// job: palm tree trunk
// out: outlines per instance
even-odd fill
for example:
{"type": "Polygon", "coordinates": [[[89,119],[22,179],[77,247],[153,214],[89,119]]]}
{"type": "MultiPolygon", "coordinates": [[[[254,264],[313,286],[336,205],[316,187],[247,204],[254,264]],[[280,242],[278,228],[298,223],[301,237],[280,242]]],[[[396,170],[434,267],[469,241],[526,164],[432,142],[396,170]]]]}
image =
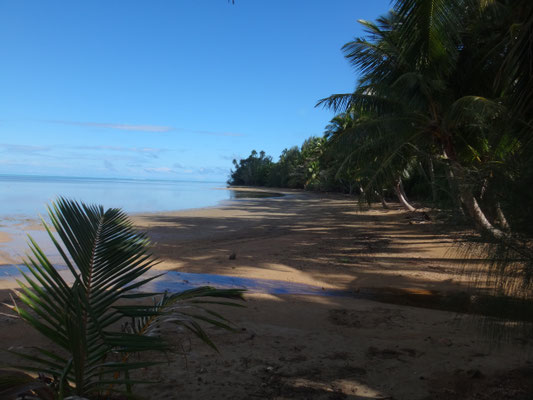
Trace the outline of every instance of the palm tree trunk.
{"type": "Polygon", "coordinates": [[[529,260],[533,259],[533,251],[531,247],[526,244],[522,243],[508,231],[504,231],[492,225],[481,209],[477,200],[470,189],[466,186],[461,189],[461,198],[467,210],[479,229],[487,234],[494,239],[504,244],[509,248],[516,252],[519,256],[529,260]]]}
{"type": "MultiPolygon", "coordinates": [[[[458,186],[461,203],[463,203],[468,213],[478,228],[480,230],[490,235],[493,239],[502,240],[507,240],[511,238],[510,233],[503,231],[492,224],[482,210],[477,200],[472,191],[471,187],[466,183],[459,182],[458,186]]],[[[463,168],[457,161],[451,161],[451,171],[459,181],[465,181],[463,168]]]]}
{"type": "Polygon", "coordinates": [[[433,162],[431,157],[428,157],[428,166],[430,182],[431,189],[432,195],[432,200],[434,204],[437,202],[437,195],[436,184],[434,168],[433,162]]]}
{"type": "Polygon", "coordinates": [[[412,212],[416,210],[416,208],[411,205],[405,195],[405,191],[404,193],[403,188],[402,182],[400,177],[395,186],[395,191],[398,198],[400,202],[404,207],[407,210],[412,212]]]}
{"type": "Polygon", "coordinates": [[[480,191],[479,199],[482,200],[487,190],[488,184],[488,179],[486,178],[485,180],[484,178],[480,191]]]}
{"type": "Polygon", "coordinates": [[[500,202],[496,202],[495,208],[498,221],[498,225],[503,229],[507,231],[511,231],[510,226],[501,208],[500,202]]]}
{"type": "Polygon", "coordinates": [[[453,200],[455,204],[457,209],[460,210],[461,214],[464,215],[464,212],[461,203],[460,195],[459,192],[455,178],[455,176],[450,168],[446,168],[446,178],[447,178],[450,189],[452,200],[453,200]]]}
{"type": "Polygon", "coordinates": [[[461,199],[467,210],[470,216],[478,227],[481,230],[487,233],[495,239],[500,240],[509,238],[509,234],[499,229],[492,224],[490,222],[483,211],[481,209],[477,200],[470,189],[462,188],[461,191],[461,199]]]}
{"type": "MultiPolygon", "coordinates": [[[[453,170],[452,166],[448,163],[446,163],[445,168],[445,173],[448,183],[450,190],[450,194],[457,210],[459,211],[462,217],[465,217],[465,212],[463,208],[463,204],[460,193],[458,181],[453,170]]],[[[446,151],[443,146],[442,153],[443,158],[447,161],[450,161],[446,151]]]]}
{"type": "MultiPolygon", "coordinates": [[[[510,231],[504,231],[496,227],[491,223],[482,210],[469,185],[460,182],[465,182],[463,167],[456,161],[450,160],[449,170],[457,181],[452,183],[457,183],[460,201],[464,204],[466,210],[479,230],[487,234],[494,239],[503,243],[521,256],[527,259],[533,259],[533,253],[532,249],[515,238],[510,231]]],[[[503,221],[507,222],[502,212],[503,221]]]]}
{"type": "Polygon", "coordinates": [[[390,209],[390,207],[388,203],[386,202],[385,197],[383,193],[381,195],[376,191],[375,190],[375,195],[379,198],[380,198],[382,206],[385,209],[390,209]]]}
{"type": "Polygon", "coordinates": [[[404,189],[403,183],[400,179],[400,188],[399,186],[402,195],[409,204],[409,200],[407,195],[404,189]]]}

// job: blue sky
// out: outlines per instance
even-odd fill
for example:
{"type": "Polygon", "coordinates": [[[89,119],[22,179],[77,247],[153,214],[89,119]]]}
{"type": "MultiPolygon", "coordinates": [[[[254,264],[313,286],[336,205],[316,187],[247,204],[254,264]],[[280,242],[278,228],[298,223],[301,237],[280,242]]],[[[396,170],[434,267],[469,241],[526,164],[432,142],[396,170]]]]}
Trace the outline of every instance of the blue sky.
{"type": "Polygon", "coordinates": [[[276,159],[284,148],[299,145],[310,135],[320,135],[333,114],[329,111],[315,108],[316,101],[333,93],[349,92],[354,88],[356,76],[340,52],[341,45],[362,34],[356,19],[374,19],[390,9],[390,0],[237,0],[233,6],[225,0],[99,0],[83,1],[1,0],[0,9],[0,173],[225,181],[233,158],[246,157],[252,149],[264,150],[276,159]]]}

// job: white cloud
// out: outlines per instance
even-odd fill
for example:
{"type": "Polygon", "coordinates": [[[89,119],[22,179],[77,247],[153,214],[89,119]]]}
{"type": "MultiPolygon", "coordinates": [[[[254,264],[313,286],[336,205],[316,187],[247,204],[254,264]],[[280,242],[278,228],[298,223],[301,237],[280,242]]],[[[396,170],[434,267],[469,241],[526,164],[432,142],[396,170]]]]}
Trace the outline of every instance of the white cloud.
{"type": "Polygon", "coordinates": [[[74,148],[79,150],[102,151],[111,151],[116,152],[135,153],[147,156],[154,158],[158,158],[160,153],[167,151],[169,149],[155,148],[151,148],[147,147],[141,148],[131,147],[111,146],[102,145],[100,146],[78,146],[74,148]]]}
{"type": "Polygon", "coordinates": [[[145,168],[145,171],[151,173],[171,173],[175,172],[172,168],[166,167],[155,167],[151,168],[145,168]]]}
{"type": "Polygon", "coordinates": [[[32,153],[51,150],[51,148],[47,146],[22,145],[16,144],[0,144],[0,148],[6,151],[11,152],[28,153],[32,153]]]}
{"type": "Polygon", "coordinates": [[[174,129],[170,126],[154,125],[141,125],[131,124],[115,123],[93,122],[72,121],[58,120],[50,120],[48,121],[44,121],[50,123],[68,125],[90,127],[105,128],[110,129],[130,131],[157,132],[168,132],[174,129]]]}
{"type": "Polygon", "coordinates": [[[208,135],[217,136],[236,137],[240,137],[245,136],[244,134],[235,132],[218,132],[214,131],[198,130],[191,130],[181,129],[181,128],[178,130],[183,130],[191,133],[198,134],[208,135]]]}
{"type": "Polygon", "coordinates": [[[195,134],[231,137],[241,137],[246,135],[241,133],[228,131],[193,130],[189,129],[169,126],[162,125],[138,124],[112,123],[106,122],[80,121],[55,120],[45,120],[41,122],[66,125],[101,128],[128,131],[155,132],[164,132],[177,131],[195,134]]]}

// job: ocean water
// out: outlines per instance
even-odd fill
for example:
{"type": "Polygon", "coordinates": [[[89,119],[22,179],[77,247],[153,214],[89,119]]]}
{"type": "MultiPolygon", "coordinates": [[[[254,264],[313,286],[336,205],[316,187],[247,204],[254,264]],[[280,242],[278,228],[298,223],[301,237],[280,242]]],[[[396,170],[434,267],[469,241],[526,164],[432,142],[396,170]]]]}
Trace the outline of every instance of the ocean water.
{"type": "Polygon", "coordinates": [[[41,223],[41,217],[48,221],[46,206],[59,197],[71,198],[89,204],[100,204],[107,208],[112,207],[120,208],[129,213],[156,212],[179,210],[215,206],[227,200],[244,201],[259,197],[271,197],[282,196],[278,193],[228,190],[224,182],[205,182],[91,178],[5,175],[0,174],[0,278],[13,274],[12,264],[18,264],[25,258],[29,250],[28,236],[35,240],[53,263],[63,262],[41,223]]]}
{"type": "Polygon", "coordinates": [[[37,176],[0,175],[0,217],[24,216],[31,218],[46,214],[46,205],[60,196],[94,204],[101,204],[107,207],[118,207],[130,213],[167,211],[214,206],[222,201],[232,198],[231,191],[223,190],[227,184],[223,182],[207,182],[117,179],[64,177],[37,176]]]}

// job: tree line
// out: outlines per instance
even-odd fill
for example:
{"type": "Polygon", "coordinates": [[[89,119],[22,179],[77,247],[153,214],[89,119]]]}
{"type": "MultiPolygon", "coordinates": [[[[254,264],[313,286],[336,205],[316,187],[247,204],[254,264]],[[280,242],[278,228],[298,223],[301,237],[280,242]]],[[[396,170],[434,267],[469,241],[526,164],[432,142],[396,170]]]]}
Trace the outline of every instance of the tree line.
{"type": "Polygon", "coordinates": [[[236,185],[260,185],[338,191],[358,194],[367,201],[386,201],[394,195],[407,208],[413,209],[408,199],[412,198],[447,209],[468,221],[489,240],[498,245],[498,269],[512,268],[522,276],[521,289],[531,294],[533,270],[531,239],[533,232],[533,1],[526,0],[396,0],[390,12],[374,21],[359,21],[366,33],[343,46],[343,54],[359,73],[355,92],[331,95],[316,104],[337,112],[322,137],[312,137],[299,146],[284,150],[277,163],[263,153],[254,152],[246,159],[235,161],[229,183],[236,185]]]}

